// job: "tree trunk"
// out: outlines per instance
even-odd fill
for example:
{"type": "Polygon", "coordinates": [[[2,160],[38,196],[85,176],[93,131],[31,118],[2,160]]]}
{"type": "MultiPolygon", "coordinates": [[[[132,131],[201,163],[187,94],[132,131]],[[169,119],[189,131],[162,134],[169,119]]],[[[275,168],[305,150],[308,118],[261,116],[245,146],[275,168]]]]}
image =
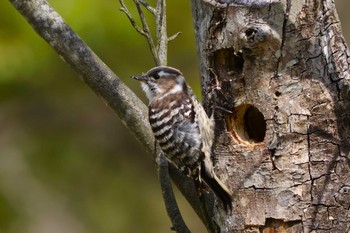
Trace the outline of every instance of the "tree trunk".
{"type": "Polygon", "coordinates": [[[214,220],[218,232],[349,232],[350,228],[350,129],[349,52],[342,34],[338,16],[332,0],[315,0],[248,1],[227,5],[228,0],[223,5],[213,0],[192,0],[192,6],[201,72],[204,102],[207,109],[218,109],[223,108],[233,111],[229,113],[221,110],[215,110],[216,129],[216,142],[213,149],[217,171],[221,178],[234,192],[233,211],[229,216],[222,212],[216,211],[214,220]]]}

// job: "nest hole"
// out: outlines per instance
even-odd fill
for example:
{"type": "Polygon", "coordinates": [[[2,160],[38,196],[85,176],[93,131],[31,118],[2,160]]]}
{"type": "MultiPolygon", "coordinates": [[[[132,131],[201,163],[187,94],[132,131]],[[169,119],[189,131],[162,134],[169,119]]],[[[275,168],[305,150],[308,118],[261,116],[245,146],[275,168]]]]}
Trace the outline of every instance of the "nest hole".
{"type": "Polygon", "coordinates": [[[240,142],[252,144],[256,143],[260,143],[264,141],[265,136],[266,132],[266,122],[263,115],[257,108],[252,105],[248,104],[244,104],[235,108],[233,113],[227,119],[227,129],[231,132],[232,136],[240,142]]]}
{"type": "Polygon", "coordinates": [[[242,55],[240,52],[236,52],[234,49],[230,48],[226,48],[224,49],[220,49],[214,52],[211,60],[214,62],[213,67],[215,67],[215,71],[218,76],[222,78],[225,77],[229,76],[240,75],[242,72],[244,64],[244,60],[242,55]]]}

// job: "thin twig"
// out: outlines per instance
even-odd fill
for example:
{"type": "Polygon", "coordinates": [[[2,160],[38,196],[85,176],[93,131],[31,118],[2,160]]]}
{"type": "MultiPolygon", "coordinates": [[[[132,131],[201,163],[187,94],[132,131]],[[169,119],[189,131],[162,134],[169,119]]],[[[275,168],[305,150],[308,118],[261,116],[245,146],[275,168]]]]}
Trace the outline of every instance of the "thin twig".
{"type": "Polygon", "coordinates": [[[157,65],[161,65],[158,54],[157,53],[156,48],[153,41],[148,25],[145,17],[139,0],[134,0],[134,2],[138,11],[139,16],[143,27],[143,31],[145,32],[150,49],[154,60],[156,64],[157,65]]]}
{"type": "Polygon", "coordinates": [[[157,0],[156,5],[156,10],[157,12],[156,17],[157,37],[157,43],[158,41],[157,49],[158,55],[162,65],[166,65],[167,63],[167,59],[168,39],[167,34],[166,13],[166,0],[157,0]]]}
{"type": "Polygon", "coordinates": [[[154,15],[156,15],[156,10],[152,7],[145,1],[143,0],[139,0],[142,5],[150,12],[154,15]]]}
{"type": "Polygon", "coordinates": [[[173,35],[168,38],[168,42],[169,42],[175,39],[180,35],[183,33],[181,32],[177,32],[177,33],[173,35]]]}
{"type": "Polygon", "coordinates": [[[212,193],[208,192],[202,192],[200,197],[198,194],[198,190],[195,184],[194,180],[186,176],[180,171],[176,168],[169,163],[169,174],[171,179],[180,191],[189,202],[192,207],[205,225],[209,232],[216,232],[215,227],[212,220],[214,215],[214,202],[212,193]],[[205,198],[205,204],[209,206],[209,207],[203,207],[203,203],[202,202],[205,198]],[[208,212],[203,211],[205,208],[208,212]]]}
{"type": "Polygon", "coordinates": [[[136,30],[139,33],[143,36],[147,37],[146,33],[142,30],[143,29],[139,27],[129,11],[125,4],[123,0],[119,0],[119,1],[121,5],[121,6],[120,10],[125,13],[127,17],[132,25],[136,30]]]}
{"type": "Polygon", "coordinates": [[[176,201],[172,186],[171,181],[169,174],[169,170],[168,162],[165,158],[164,154],[160,153],[159,158],[159,178],[162,191],[162,193],[167,213],[173,225],[173,230],[174,230],[178,233],[190,233],[190,231],[186,225],[182,217],[176,201]]]}

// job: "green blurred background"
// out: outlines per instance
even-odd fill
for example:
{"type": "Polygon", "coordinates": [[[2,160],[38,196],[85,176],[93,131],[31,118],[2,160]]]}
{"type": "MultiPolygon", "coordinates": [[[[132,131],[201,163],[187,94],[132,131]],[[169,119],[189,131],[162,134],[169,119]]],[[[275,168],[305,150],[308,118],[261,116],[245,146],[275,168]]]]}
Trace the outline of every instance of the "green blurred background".
{"type": "MultiPolygon", "coordinates": [[[[150,158],[112,112],[78,77],[34,31],[8,1],[1,1],[0,28],[0,232],[13,233],[54,233],[58,232],[73,233],[85,232],[90,233],[157,233],[170,232],[170,222],[165,211],[154,165],[150,158]]],[[[118,10],[120,6],[118,0],[51,0],[50,2],[66,21],[124,82],[145,101],[138,84],[127,76],[141,73],[154,65],[145,40],[136,33],[123,13],[118,10]]],[[[198,95],[200,93],[193,27],[189,1],[168,1],[168,30],[171,35],[180,30],[183,34],[169,45],[169,64],[179,68],[189,77],[196,77],[188,80],[198,95]]],[[[203,226],[183,198],[178,195],[183,214],[193,232],[204,232],[203,226]]],[[[336,1],[345,36],[350,39],[350,16],[347,12],[350,2],[345,0],[336,1]]],[[[133,6],[129,5],[131,10],[135,13],[133,6]]]]}

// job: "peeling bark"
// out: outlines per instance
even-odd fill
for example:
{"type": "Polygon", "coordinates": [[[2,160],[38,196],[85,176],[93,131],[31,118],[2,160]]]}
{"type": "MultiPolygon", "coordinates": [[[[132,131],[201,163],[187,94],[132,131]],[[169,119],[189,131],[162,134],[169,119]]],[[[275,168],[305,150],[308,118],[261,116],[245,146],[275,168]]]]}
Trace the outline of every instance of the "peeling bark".
{"type": "Polygon", "coordinates": [[[216,167],[221,178],[234,192],[233,212],[229,217],[217,210],[214,219],[219,232],[319,232],[350,232],[350,129],[349,52],[341,31],[340,23],[332,0],[308,1],[238,1],[192,0],[192,6],[199,59],[201,70],[204,104],[208,110],[214,105],[234,111],[230,114],[216,110],[216,143],[213,150],[217,162],[216,167]]]}

